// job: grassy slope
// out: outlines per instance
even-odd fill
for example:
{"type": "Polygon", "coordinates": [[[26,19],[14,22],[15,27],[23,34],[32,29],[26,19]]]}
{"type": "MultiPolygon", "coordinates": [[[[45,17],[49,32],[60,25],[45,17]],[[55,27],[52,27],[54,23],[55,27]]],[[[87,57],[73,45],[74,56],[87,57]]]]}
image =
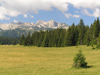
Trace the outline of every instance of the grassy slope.
{"type": "Polygon", "coordinates": [[[98,50],[92,50],[92,48],[90,47],[84,46],[77,47],[79,48],[73,47],[56,48],[43,48],[39,47],[41,48],[35,47],[26,47],[20,46],[16,45],[18,46],[0,46],[0,75],[100,75],[100,52],[99,48],[98,50]],[[87,57],[86,61],[88,62],[88,66],[93,66],[90,68],[86,68],[76,69],[71,67],[73,62],[73,59],[80,48],[81,47],[82,50],[85,55],[86,59],[87,57]]]}

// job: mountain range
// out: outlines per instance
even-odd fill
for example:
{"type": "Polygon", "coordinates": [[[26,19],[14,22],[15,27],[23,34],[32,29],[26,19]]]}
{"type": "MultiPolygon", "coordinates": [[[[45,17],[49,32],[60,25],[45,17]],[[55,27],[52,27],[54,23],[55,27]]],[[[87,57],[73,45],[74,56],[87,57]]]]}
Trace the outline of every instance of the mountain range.
{"type": "Polygon", "coordinates": [[[24,23],[20,21],[19,21],[15,23],[0,23],[0,36],[9,37],[19,37],[23,34],[27,35],[29,32],[32,33],[35,31],[45,30],[43,31],[48,30],[53,30],[59,28],[69,29],[68,28],[69,26],[67,24],[63,23],[59,23],[53,20],[47,21],[47,22],[43,20],[40,20],[35,23],[37,24],[26,22],[28,23],[24,23]],[[12,35],[13,34],[15,35],[12,35]]]}

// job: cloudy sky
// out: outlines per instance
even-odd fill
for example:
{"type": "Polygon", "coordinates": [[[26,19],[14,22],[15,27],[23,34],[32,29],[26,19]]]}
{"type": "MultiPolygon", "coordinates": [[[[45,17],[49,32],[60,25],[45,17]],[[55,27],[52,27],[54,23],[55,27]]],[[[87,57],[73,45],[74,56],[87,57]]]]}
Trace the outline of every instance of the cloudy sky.
{"type": "Polygon", "coordinates": [[[69,25],[70,25],[74,22],[76,24],[78,24],[80,19],[84,19],[83,20],[85,24],[86,25],[90,25],[96,18],[100,16],[100,1],[98,0],[0,0],[0,23],[7,23],[20,21],[25,22],[31,22],[35,23],[39,20],[46,20],[44,21],[54,20],[60,23],[65,23],[69,25]]]}

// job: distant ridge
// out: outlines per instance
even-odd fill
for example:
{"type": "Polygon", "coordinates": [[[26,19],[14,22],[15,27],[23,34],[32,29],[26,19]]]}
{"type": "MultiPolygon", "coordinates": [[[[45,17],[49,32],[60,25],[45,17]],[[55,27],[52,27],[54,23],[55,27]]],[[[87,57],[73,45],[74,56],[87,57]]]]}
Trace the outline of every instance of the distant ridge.
{"type": "Polygon", "coordinates": [[[27,30],[34,29],[32,30],[37,30],[44,29],[42,30],[47,29],[52,29],[61,28],[61,27],[65,29],[68,29],[69,26],[67,24],[63,23],[59,23],[53,20],[47,21],[47,22],[43,20],[40,20],[35,23],[37,24],[26,22],[28,23],[24,23],[20,21],[19,21],[15,23],[0,23],[0,30],[12,30],[16,29],[27,30]]]}

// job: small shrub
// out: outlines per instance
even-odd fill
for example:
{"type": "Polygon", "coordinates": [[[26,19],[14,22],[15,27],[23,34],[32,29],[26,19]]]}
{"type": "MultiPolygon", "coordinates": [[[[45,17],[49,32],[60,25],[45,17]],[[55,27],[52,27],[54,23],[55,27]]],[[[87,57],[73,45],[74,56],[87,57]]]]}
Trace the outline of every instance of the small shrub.
{"type": "Polygon", "coordinates": [[[86,59],[82,53],[81,49],[80,51],[79,49],[79,53],[76,54],[76,58],[75,56],[73,60],[74,62],[72,66],[73,67],[79,68],[82,67],[87,67],[87,62],[85,62],[86,59]]]}

